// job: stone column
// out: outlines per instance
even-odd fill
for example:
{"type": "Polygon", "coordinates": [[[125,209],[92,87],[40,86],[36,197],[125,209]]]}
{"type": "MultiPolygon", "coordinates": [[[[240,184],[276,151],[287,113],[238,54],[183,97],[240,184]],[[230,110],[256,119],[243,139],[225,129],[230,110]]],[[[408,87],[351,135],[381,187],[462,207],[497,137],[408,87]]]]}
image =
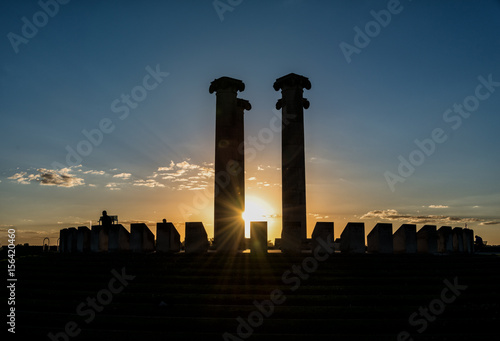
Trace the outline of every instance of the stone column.
{"type": "Polygon", "coordinates": [[[248,101],[237,98],[237,91],[244,91],[245,85],[241,80],[226,77],[222,77],[212,82],[209,89],[210,93],[216,92],[215,174],[214,201],[214,241],[217,251],[228,252],[235,252],[244,245],[244,222],[242,216],[245,206],[244,159],[244,147],[243,143],[244,137],[244,110],[250,110],[251,106],[248,101]]]}
{"type": "Polygon", "coordinates": [[[281,89],[282,97],[276,104],[277,110],[282,109],[282,241],[285,246],[287,237],[293,240],[298,238],[302,241],[306,240],[307,229],[306,224],[306,196],[305,173],[304,134],[304,124],[303,109],[309,108],[309,102],[303,96],[303,88],[308,90],[312,87],[310,81],[305,77],[292,73],[276,80],[273,86],[276,91],[281,89]],[[290,229],[297,231],[299,235],[295,237],[290,229]],[[292,226],[296,227],[298,225],[300,226],[298,230],[292,226]]]}

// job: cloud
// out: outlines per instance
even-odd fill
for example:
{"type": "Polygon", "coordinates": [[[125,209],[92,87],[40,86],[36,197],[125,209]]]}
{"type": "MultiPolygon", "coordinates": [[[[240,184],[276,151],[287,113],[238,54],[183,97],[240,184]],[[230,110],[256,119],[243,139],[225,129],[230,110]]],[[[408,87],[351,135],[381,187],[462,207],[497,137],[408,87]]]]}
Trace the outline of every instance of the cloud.
{"type": "Polygon", "coordinates": [[[121,190],[121,188],[119,188],[119,186],[120,184],[113,182],[112,183],[108,183],[105,187],[109,189],[110,190],[121,190]]]}
{"type": "Polygon", "coordinates": [[[29,184],[30,182],[30,181],[27,176],[26,178],[27,172],[19,172],[7,178],[13,180],[14,180],[19,183],[24,184],[29,184]]]}
{"type": "Polygon", "coordinates": [[[50,170],[43,168],[41,168],[36,171],[40,172],[39,177],[36,178],[36,181],[39,181],[41,185],[53,186],[64,187],[73,187],[77,186],[84,185],[84,179],[69,174],[70,169],[65,168],[58,171],[54,170],[50,170]]]}
{"type": "Polygon", "coordinates": [[[391,209],[385,210],[376,210],[370,211],[361,216],[361,219],[377,219],[393,221],[399,221],[409,223],[419,224],[430,223],[465,223],[480,222],[484,220],[475,218],[469,218],[457,217],[442,215],[420,215],[400,214],[397,210],[391,209]]]}
{"type": "MultiPolygon", "coordinates": [[[[89,171],[84,171],[81,173],[85,174],[100,175],[105,175],[105,171],[87,170],[89,171]]],[[[81,171],[80,169],[79,171],[81,171]]]]}
{"type": "Polygon", "coordinates": [[[165,187],[165,183],[169,183],[171,188],[175,190],[202,190],[206,189],[214,176],[213,163],[203,162],[201,165],[192,163],[190,159],[187,159],[181,162],[175,162],[171,159],[169,166],[158,167],[157,171],[150,176],[148,176],[148,180],[141,180],[133,184],[138,186],[159,187],[165,187]],[[159,179],[164,180],[162,183],[153,179],[159,179]]]}
{"type": "Polygon", "coordinates": [[[73,187],[84,185],[84,179],[70,174],[72,168],[65,168],[58,170],[51,170],[43,168],[36,169],[37,173],[28,174],[28,172],[19,172],[7,178],[13,180],[14,180],[18,183],[23,184],[28,184],[33,181],[45,186],[51,186],[64,187],[68,188],[73,187]]]}
{"type": "Polygon", "coordinates": [[[443,205],[430,205],[427,207],[432,208],[449,208],[449,206],[443,205]]]}
{"type": "Polygon", "coordinates": [[[115,178],[129,179],[130,178],[132,174],[130,173],[120,173],[112,176],[115,178]]]}
{"type": "Polygon", "coordinates": [[[165,185],[161,183],[160,183],[153,179],[144,180],[140,179],[142,180],[135,180],[133,184],[135,186],[143,186],[152,188],[157,187],[165,187],[165,185]]]}

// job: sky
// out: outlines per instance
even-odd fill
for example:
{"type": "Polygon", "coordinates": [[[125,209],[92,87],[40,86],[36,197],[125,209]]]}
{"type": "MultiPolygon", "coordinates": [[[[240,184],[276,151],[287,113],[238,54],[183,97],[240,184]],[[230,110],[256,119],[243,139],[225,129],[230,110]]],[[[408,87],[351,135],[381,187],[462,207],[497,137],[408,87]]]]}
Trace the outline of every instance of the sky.
{"type": "Polygon", "coordinates": [[[246,87],[237,96],[250,101],[253,109],[245,112],[245,141],[257,141],[246,148],[246,214],[253,220],[268,220],[269,240],[281,236],[281,134],[269,128],[281,114],[274,107],[281,94],[273,89],[274,80],[292,72],[309,78],[313,87],[303,91],[311,106],[304,111],[308,229],[309,237],[316,221],[334,221],[336,238],[348,222],[364,222],[366,234],[379,222],[393,223],[393,232],[403,223],[471,228],[489,244],[500,244],[500,112],[500,1],[394,1],[247,0],[193,1],[2,1],[0,28],[4,36],[0,48],[0,244],[7,244],[7,229],[16,229],[16,242],[40,245],[46,236],[54,246],[61,228],[96,224],[102,210],[116,216],[127,229],[131,222],[144,222],[156,233],[156,223],[164,218],[174,223],[183,238],[185,221],[203,221],[209,237],[213,237],[213,211],[215,124],[215,95],[208,92],[211,81],[224,75],[242,80],[246,87]]]}

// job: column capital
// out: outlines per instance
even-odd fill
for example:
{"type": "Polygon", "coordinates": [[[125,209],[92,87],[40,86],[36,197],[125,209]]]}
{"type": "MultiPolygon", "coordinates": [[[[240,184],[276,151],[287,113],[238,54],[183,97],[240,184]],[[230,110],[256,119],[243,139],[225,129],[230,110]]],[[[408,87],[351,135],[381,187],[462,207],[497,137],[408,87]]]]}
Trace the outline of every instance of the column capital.
{"type": "Polygon", "coordinates": [[[217,92],[220,90],[231,90],[235,92],[240,91],[244,91],[245,87],[245,84],[240,80],[224,76],[214,80],[211,83],[209,90],[210,93],[217,92]]]}
{"type": "Polygon", "coordinates": [[[273,87],[277,92],[279,89],[292,88],[294,87],[299,88],[304,88],[308,90],[311,88],[311,84],[308,78],[294,73],[291,73],[287,75],[277,79],[274,84],[273,87]]]}
{"type": "Polygon", "coordinates": [[[251,110],[251,105],[249,101],[243,99],[237,98],[237,107],[248,111],[251,110]]]}

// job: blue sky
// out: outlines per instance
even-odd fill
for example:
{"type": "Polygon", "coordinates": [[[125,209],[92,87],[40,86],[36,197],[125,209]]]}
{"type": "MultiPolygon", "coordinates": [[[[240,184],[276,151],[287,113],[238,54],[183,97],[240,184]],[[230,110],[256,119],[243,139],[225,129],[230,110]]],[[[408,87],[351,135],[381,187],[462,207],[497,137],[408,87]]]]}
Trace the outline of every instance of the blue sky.
{"type": "MultiPolygon", "coordinates": [[[[312,104],[305,114],[308,234],[318,220],[334,221],[336,237],[348,221],[366,221],[366,233],[379,221],[393,222],[395,230],[402,223],[464,226],[465,222],[488,242],[500,244],[500,158],[499,154],[500,96],[500,1],[253,1],[219,1],[215,5],[232,9],[218,13],[212,1],[73,1],[48,8],[54,16],[37,14],[44,9],[35,1],[12,1],[2,4],[0,26],[4,36],[0,51],[1,62],[0,145],[0,230],[15,226],[22,241],[40,245],[44,236],[56,238],[59,228],[94,223],[104,208],[124,222],[141,221],[153,226],[164,217],[174,222],[183,235],[183,221],[203,220],[210,236],[213,232],[212,212],[215,109],[215,96],[207,91],[211,81],[225,75],[243,80],[247,88],[238,96],[250,101],[253,109],[245,113],[245,137],[258,137],[278,113],[273,109],[281,94],[272,89],[275,79],[292,72],[309,77],[313,87],[303,92],[312,104]],[[13,34],[22,37],[25,20],[41,24],[27,43],[12,44],[13,34]],[[430,140],[437,128],[441,141],[424,153],[414,142],[430,140]],[[89,155],[81,156],[81,162],[67,164],[68,147],[76,152],[78,145],[89,155]],[[111,108],[114,102],[124,105],[122,94],[131,98],[128,116],[111,108]],[[398,169],[402,158],[409,162],[411,155],[416,166],[402,176],[398,169]],[[98,130],[102,124],[107,132],[92,135],[95,143],[81,132],[98,130]],[[340,47],[347,43],[359,52],[346,56],[340,47]],[[470,108],[461,116],[454,104],[470,108]],[[144,80],[147,75],[151,90],[144,90],[144,80]],[[386,177],[399,180],[390,185],[386,177]]],[[[270,221],[270,239],[280,235],[280,137],[278,132],[246,158],[247,204],[253,201],[254,217],[270,221]]]]}

